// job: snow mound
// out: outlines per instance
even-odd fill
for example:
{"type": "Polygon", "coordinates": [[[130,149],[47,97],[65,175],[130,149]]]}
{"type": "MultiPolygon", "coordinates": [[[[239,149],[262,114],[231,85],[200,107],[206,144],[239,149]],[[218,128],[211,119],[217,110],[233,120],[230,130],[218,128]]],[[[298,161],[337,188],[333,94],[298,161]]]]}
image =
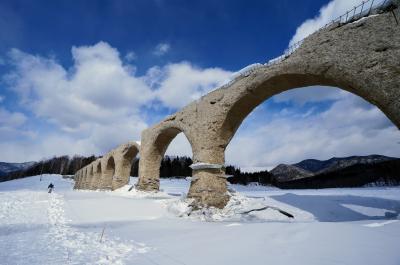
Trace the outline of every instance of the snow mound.
{"type": "Polygon", "coordinates": [[[173,197],[162,191],[153,191],[155,192],[147,191],[142,191],[138,190],[132,185],[126,185],[122,187],[113,191],[106,191],[107,193],[111,193],[111,194],[120,196],[124,197],[135,198],[142,198],[161,199],[168,199],[173,197]]]}
{"type": "Polygon", "coordinates": [[[168,212],[169,212],[176,216],[196,220],[215,222],[221,221],[226,222],[268,222],[272,221],[285,222],[308,222],[315,221],[315,217],[309,213],[288,205],[269,198],[250,198],[238,193],[232,193],[229,201],[226,206],[222,209],[211,207],[198,210],[193,210],[192,204],[193,200],[183,198],[172,201],[165,201],[168,212]],[[290,218],[278,211],[282,210],[291,214],[295,217],[294,218],[290,218]],[[266,207],[264,210],[258,210],[266,207]]]}

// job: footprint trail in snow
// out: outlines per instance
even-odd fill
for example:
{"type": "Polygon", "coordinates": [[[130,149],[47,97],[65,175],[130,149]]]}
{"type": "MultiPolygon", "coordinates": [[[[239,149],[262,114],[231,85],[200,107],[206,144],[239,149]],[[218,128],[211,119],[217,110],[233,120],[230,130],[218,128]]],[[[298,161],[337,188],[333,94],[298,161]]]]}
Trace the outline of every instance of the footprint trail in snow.
{"type": "Polygon", "coordinates": [[[128,263],[139,254],[148,252],[149,248],[143,244],[132,241],[124,242],[120,240],[111,238],[104,235],[100,243],[100,233],[81,231],[71,225],[71,221],[66,217],[64,196],[57,193],[19,191],[6,193],[0,192],[0,233],[1,237],[0,244],[2,264],[114,264],[118,265],[128,263]]]}

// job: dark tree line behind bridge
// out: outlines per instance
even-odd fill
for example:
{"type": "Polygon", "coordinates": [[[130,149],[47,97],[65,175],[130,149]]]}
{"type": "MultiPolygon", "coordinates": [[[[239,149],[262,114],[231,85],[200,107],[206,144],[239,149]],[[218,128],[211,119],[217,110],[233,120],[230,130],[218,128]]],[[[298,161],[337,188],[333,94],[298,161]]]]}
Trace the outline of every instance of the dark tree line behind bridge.
{"type": "MultiPolygon", "coordinates": [[[[290,181],[277,181],[273,174],[267,171],[254,172],[252,173],[241,172],[240,168],[229,166],[226,167],[227,181],[233,184],[239,184],[246,185],[250,183],[258,183],[262,185],[270,185],[282,188],[317,188],[340,187],[355,187],[362,186],[366,184],[393,185],[400,185],[400,159],[394,159],[394,160],[365,165],[359,164],[331,172],[318,174],[311,177],[290,181]]],[[[7,175],[0,178],[0,181],[4,181],[37,175],[46,174],[74,175],[76,171],[96,160],[98,157],[93,155],[89,157],[75,156],[71,158],[67,156],[56,157],[38,162],[27,168],[19,171],[12,172],[7,175]]],[[[160,167],[160,174],[161,178],[184,178],[192,175],[192,171],[190,167],[192,163],[192,159],[184,156],[180,157],[179,156],[173,157],[165,156],[162,161],[160,167]]],[[[131,176],[138,176],[139,159],[135,158],[132,164],[131,172],[131,176]]]]}
{"type": "MultiPolygon", "coordinates": [[[[165,156],[161,162],[160,169],[160,178],[182,178],[187,177],[192,175],[192,170],[190,166],[193,162],[191,158],[183,156],[181,157],[177,156],[175,157],[165,156]]],[[[132,164],[131,175],[137,177],[138,175],[139,159],[135,159],[132,164]]]]}
{"type": "MultiPolygon", "coordinates": [[[[80,169],[88,165],[92,162],[99,158],[93,155],[89,157],[75,156],[71,158],[67,156],[54,157],[50,159],[40,161],[25,169],[8,173],[6,176],[1,177],[0,181],[4,181],[43,174],[50,174],[73,175],[80,169]]],[[[170,178],[174,177],[179,178],[187,177],[192,175],[192,169],[189,167],[192,163],[192,159],[188,157],[173,157],[165,156],[160,165],[160,176],[163,178],[170,178]]],[[[131,176],[138,176],[139,160],[136,157],[132,163],[131,176]]]]}
{"type": "Polygon", "coordinates": [[[1,181],[4,181],[26,177],[44,174],[53,174],[70,175],[74,175],[76,171],[92,162],[98,158],[93,155],[89,157],[77,156],[71,157],[67,156],[54,157],[50,159],[40,161],[25,169],[17,171],[11,172],[1,178],[1,181]]]}

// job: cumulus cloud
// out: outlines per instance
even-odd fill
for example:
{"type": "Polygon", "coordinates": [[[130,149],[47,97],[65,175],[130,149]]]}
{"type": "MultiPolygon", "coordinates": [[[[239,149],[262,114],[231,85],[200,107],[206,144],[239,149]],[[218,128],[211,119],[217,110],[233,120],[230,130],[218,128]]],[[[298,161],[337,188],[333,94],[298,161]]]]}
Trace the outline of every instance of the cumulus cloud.
{"type": "Polygon", "coordinates": [[[17,49],[12,49],[8,55],[8,63],[11,71],[2,78],[8,89],[16,93],[19,100],[19,106],[31,114],[41,124],[51,123],[50,128],[39,132],[35,139],[35,143],[18,139],[24,131],[16,121],[24,119],[23,113],[13,114],[0,112],[9,124],[2,135],[16,135],[13,142],[0,142],[2,148],[11,152],[2,152],[0,159],[10,161],[10,157],[17,157],[16,152],[20,155],[19,161],[25,160],[24,156],[37,159],[55,154],[102,154],[117,145],[129,140],[139,140],[141,131],[148,126],[148,113],[144,113],[145,106],[151,105],[161,109],[166,107],[173,111],[206,93],[227,77],[230,73],[217,68],[200,69],[187,62],[176,63],[161,67],[152,67],[144,76],[138,76],[135,71],[136,67],[128,62],[125,57],[125,63],[118,51],[103,41],[91,46],[71,47],[73,65],[67,69],[55,59],[26,53],[17,49]],[[52,139],[52,143],[56,143],[52,149],[48,144],[48,139],[52,139]]]}
{"type": "Polygon", "coordinates": [[[190,144],[188,140],[184,134],[183,133],[179,133],[173,140],[168,147],[166,151],[166,155],[173,156],[179,155],[180,156],[185,156],[192,157],[192,149],[190,144]]]}
{"type": "Polygon", "coordinates": [[[169,64],[162,68],[156,67],[149,70],[148,76],[152,77],[148,79],[152,84],[157,86],[156,97],[166,106],[172,108],[180,108],[193,101],[224,83],[233,73],[219,68],[211,68],[203,69],[197,68],[188,62],[180,62],[182,63],[169,64]]]}
{"type": "Polygon", "coordinates": [[[319,14],[314,18],[308,19],[301,24],[296,30],[295,34],[289,42],[289,46],[303,39],[334,19],[335,19],[349,10],[353,8],[357,5],[360,4],[360,0],[333,0],[319,10],[319,14]]]}
{"type": "MultiPolygon", "coordinates": [[[[9,89],[15,92],[19,97],[21,106],[32,113],[37,119],[41,119],[51,123],[55,126],[54,132],[48,137],[59,141],[54,148],[66,153],[92,154],[93,153],[100,154],[117,145],[128,140],[139,140],[141,131],[148,126],[140,115],[141,107],[153,99],[153,93],[150,87],[144,82],[143,78],[135,76],[134,67],[123,63],[117,50],[103,41],[91,46],[72,47],[73,66],[66,69],[53,58],[49,58],[28,54],[16,49],[11,50],[8,57],[13,70],[3,78],[9,89]],[[63,150],[62,146],[68,146],[68,150],[63,150]],[[81,146],[86,147],[83,151],[81,146]]],[[[34,148],[43,152],[50,151],[50,148],[34,148]]],[[[38,141],[46,142],[49,140],[39,137],[38,141]]]]}
{"type": "Polygon", "coordinates": [[[291,102],[300,106],[312,102],[312,103],[332,100],[336,100],[344,98],[349,94],[344,91],[332,87],[318,86],[311,86],[313,87],[308,87],[300,89],[294,89],[277,95],[273,97],[273,100],[278,103],[285,102],[291,102]]]}
{"type": "Polygon", "coordinates": [[[27,138],[31,140],[36,136],[35,132],[25,129],[24,126],[28,118],[27,119],[26,115],[20,112],[11,112],[4,108],[0,108],[0,137],[1,141],[5,142],[9,142],[15,140],[23,138],[27,138]]]}
{"type": "Polygon", "coordinates": [[[18,127],[26,122],[27,118],[26,117],[23,113],[17,112],[10,112],[7,110],[3,108],[0,108],[0,125],[1,127],[5,126],[18,127]]]}
{"type": "Polygon", "coordinates": [[[119,57],[118,51],[111,47],[107,43],[101,42],[93,46],[72,47],[74,66],[69,69],[65,69],[53,59],[27,54],[15,49],[10,52],[11,63],[16,69],[5,78],[12,90],[18,93],[23,104],[39,117],[46,118],[59,125],[66,131],[75,131],[85,125],[86,121],[98,123],[105,123],[135,114],[139,110],[140,106],[152,98],[152,92],[142,80],[132,75],[128,66],[123,65],[119,57]]]}
{"type": "Polygon", "coordinates": [[[129,51],[125,56],[125,60],[129,62],[131,62],[137,59],[137,56],[135,52],[131,51],[129,51]]]}
{"type": "MultiPolygon", "coordinates": [[[[139,140],[141,131],[149,125],[147,106],[151,105],[161,109],[168,108],[173,112],[224,83],[233,73],[219,68],[199,68],[188,62],[182,62],[152,67],[142,76],[137,75],[135,66],[124,60],[116,49],[103,41],[91,46],[72,47],[73,65],[67,69],[54,58],[28,54],[16,49],[11,50],[7,63],[11,70],[3,79],[8,88],[17,94],[20,107],[34,120],[29,122],[27,116],[20,111],[13,112],[0,107],[0,161],[19,161],[34,160],[55,155],[94,154],[100,155],[120,144],[129,140],[139,140]]],[[[261,106],[246,119],[226,151],[226,162],[248,168],[268,168],[282,162],[293,163],[305,158],[327,158],[334,156],[377,153],[398,156],[400,145],[393,144],[399,141],[399,132],[379,110],[355,96],[337,89],[312,87],[292,91],[277,95],[271,99],[277,103],[289,102],[296,103],[277,113],[261,106]],[[315,105],[329,100],[330,107],[322,112],[316,111],[315,105]],[[309,101],[310,105],[302,106],[309,101]]],[[[179,134],[174,140],[167,151],[168,155],[192,155],[191,148],[184,134],[179,134]]],[[[162,116],[166,114],[164,110],[159,113],[150,114],[162,116]]]]}
{"type": "Polygon", "coordinates": [[[160,56],[161,56],[167,53],[170,49],[170,44],[166,43],[159,43],[155,48],[153,52],[155,55],[160,56]]]}

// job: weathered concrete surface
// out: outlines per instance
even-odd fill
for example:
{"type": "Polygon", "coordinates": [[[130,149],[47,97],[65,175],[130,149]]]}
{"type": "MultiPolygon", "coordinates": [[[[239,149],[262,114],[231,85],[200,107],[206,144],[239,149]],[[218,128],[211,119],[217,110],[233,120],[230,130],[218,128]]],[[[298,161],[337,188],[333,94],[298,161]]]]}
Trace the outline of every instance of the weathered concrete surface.
{"type": "MultiPolygon", "coordinates": [[[[180,132],[184,132],[192,147],[194,163],[200,162],[223,165],[225,162],[224,151],[242,122],[253,109],[269,98],[277,94],[294,88],[317,85],[338,87],[358,95],[379,108],[399,129],[400,127],[400,29],[391,12],[369,17],[356,22],[340,26],[334,25],[319,31],[306,38],[301,46],[292,54],[281,62],[273,65],[260,68],[247,75],[237,79],[230,86],[218,89],[206,95],[154,126],[142,132],[138,190],[159,190],[159,169],[161,160],[170,142],[180,132]]],[[[229,198],[223,170],[202,169],[193,171],[193,178],[188,196],[196,200],[197,205],[224,207],[229,198]]]]}
{"type": "Polygon", "coordinates": [[[94,173],[90,188],[95,190],[100,188],[101,186],[101,180],[102,174],[101,163],[101,159],[98,159],[93,162],[92,161],[94,171],[93,171],[94,173]]]}
{"type": "Polygon", "coordinates": [[[132,163],[139,151],[139,145],[135,142],[128,142],[112,150],[102,157],[81,169],[74,175],[76,180],[74,188],[77,189],[94,189],[115,190],[129,183],[130,172],[132,163]]]}

